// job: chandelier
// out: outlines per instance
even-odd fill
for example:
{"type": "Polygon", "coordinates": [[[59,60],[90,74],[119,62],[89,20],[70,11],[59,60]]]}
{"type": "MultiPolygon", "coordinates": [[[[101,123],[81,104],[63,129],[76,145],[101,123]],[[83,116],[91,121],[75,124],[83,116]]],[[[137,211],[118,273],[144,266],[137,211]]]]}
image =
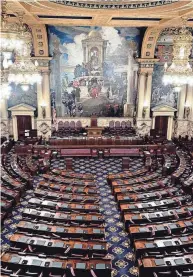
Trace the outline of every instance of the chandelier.
{"type": "MultiPolygon", "coordinates": [[[[21,23],[22,29],[20,36],[23,40],[25,42],[22,48],[18,49],[16,52],[16,56],[14,64],[9,68],[8,81],[11,85],[11,83],[15,83],[16,85],[20,85],[23,91],[27,91],[29,89],[30,85],[34,85],[36,83],[41,83],[41,76],[38,69],[38,64],[36,60],[34,65],[31,59],[31,54],[32,38],[31,33],[27,25],[21,23]]],[[[22,22],[23,15],[21,13],[21,16],[19,16],[20,22],[22,22]]]]}
{"type": "Polygon", "coordinates": [[[21,24],[16,23],[12,23],[8,22],[8,19],[9,17],[6,12],[6,1],[3,1],[2,4],[1,23],[1,31],[0,44],[1,52],[13,52],[14,50],[18,50],[23,48],[24,42],[21,38],[20,35],[22,32],[22,28],[21,24]]]}
{"type": "Polygon", "coordinates": [[[173,85],[177,87],[180,87],[187,84],[189,85],[193,85],[193,70],[189,62],[189,58],[192,46],[192,44],[193,38],[191,32],[184,26],[179,30],[178,34],[174,35],[173,42],[173,58],[172,63],[169,67],[166,62],[164,67],[165,73],[164,71],[163,82],[166,85],[173,85]]]}
{"type": "Polygon", "coordinates": [[[22,90],[26,91],[28,90],[30,85],[34,85],[36,83],[41,83],[41,79],[42,79],[41,75],[39,74],[38,67],[37,68],[38,64],[36,60],[34,65],[30,57],[27,58],[18,59],[20,58],[18,58],[9,70],[8,78],[8,82],[10,83],[14,83],[21,86],[22,90]]]}

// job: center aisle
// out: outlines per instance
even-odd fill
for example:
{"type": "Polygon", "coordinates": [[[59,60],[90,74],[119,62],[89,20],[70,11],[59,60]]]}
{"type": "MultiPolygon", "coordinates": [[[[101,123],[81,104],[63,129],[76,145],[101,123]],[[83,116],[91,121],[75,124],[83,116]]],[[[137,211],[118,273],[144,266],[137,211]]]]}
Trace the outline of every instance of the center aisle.
{"type": "MultiPolygon", "coordinates": [[[[91,173],[95,175],[97,183],[98,190],[100,194],[100,203],[101,211],[105,218],[105,222],[106,240],[107,240],[109,249],[108,250],[109,254],[108,255],[112,260],[113,268],[112,277],[123,277],[138,276],[138,268],[134,266],[134,255],[130,246],[130,241],[127,233],[124,229],[123,224],[120,219],[120,213],[118,209],[110,188],[106,181],[108,173],[117,173],[122,171],[122,160],[118,158],[95,159],[91,158],[86,159],[76,158],[73,162],[75,172],[82,173],[91,173]]],[[[137,158],[132,160],[130,170],[135,171],[143,165],[142,159],[137,158]]],[[[65,169],[64,160],[57,160],[53,162],[52,167],[58,169],[65,169]]]]}

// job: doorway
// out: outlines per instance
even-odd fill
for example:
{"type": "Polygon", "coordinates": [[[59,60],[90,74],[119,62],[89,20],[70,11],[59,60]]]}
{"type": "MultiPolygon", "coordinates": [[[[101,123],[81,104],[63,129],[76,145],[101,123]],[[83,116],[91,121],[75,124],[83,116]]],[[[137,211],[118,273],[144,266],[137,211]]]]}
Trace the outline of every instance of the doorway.
{"type": "Polygon", "coordinates": [[[27,115],[17,115],[17,125],[18,135],[18,139],[24,139],[25,135],[25,130],[30,130],[32,129],[31,116],[27,115]]]}
{"type": "Polygon", "coordinates": [[[168,121],[168,116],[156,116],[155,119],[155,126],[156,134],[162,137],[168,138],[167,137],[168,121]]]}

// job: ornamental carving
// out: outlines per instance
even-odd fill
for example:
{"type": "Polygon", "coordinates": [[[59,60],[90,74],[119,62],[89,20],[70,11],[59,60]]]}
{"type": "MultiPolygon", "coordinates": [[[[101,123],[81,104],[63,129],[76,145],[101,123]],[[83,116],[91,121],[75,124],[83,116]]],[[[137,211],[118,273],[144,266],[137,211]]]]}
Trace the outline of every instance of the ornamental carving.
{"type": "Polygon", "coordinates": [[[43,122],[44,123],[41,123],[38,129],[38,131],[42,133],[44,135],[48,133],[51,129],[49,125],[47,123],[43,122]]]}
{"type": "MultiPolygon", "coordinates": [[[[166,28],[161,31],[159,36],[158,41],[160,40],[162,36],[169,36],[178,35],[179,33],[180,28],[178,27],[179,28],[173,27],[168,27],[170,28],[166,28]]],[[[186,29],[190,31],[191,32],[192,32],[192,28],[190,27],[186,27],[186,29]]]]}
{"type": "Polygon", "coordinates": [[[150,131],[151,127],[145,122],[141,123],[137,128],[136,126],[136,133],[140,135],[144,135],[142,136],[147,135],[151,132],[150,131]]]}
{"type": "Polygon", "coordinates": [[[50,0],[48,1],[67,6],[71,6],[83,8],[92,9],[132,9],[151,8],[166,5],[167,5],[178,2],[180,0],[176,0],[154,1],[146,1],[142,3],[139,3],[139,1],[136,1],[136,3],[126,4],[117,4],[117,1],[111,1],[114,3],[110,4],[102,4],[106,2],[100,1],[96,1],[101,3],[95,3],[88,0],[88,2],[87,3],[83,2],[70,1],[60,0],[50,0]]]}

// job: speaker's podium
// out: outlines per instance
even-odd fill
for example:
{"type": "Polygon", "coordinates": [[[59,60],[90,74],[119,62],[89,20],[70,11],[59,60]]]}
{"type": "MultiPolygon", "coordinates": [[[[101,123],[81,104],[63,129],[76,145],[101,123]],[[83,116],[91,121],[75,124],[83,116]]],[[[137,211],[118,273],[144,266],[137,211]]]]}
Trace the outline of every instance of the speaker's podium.
{"type": "Polygon", "coordinates": [[[91,118],[91,126],[86,128],[87,132],[87,136],[90,137],[98,137],[102,136],[102,132],[104,128],[102,127],[98,127],[97,121],[97,117],[93,116],[91,118]]]}

